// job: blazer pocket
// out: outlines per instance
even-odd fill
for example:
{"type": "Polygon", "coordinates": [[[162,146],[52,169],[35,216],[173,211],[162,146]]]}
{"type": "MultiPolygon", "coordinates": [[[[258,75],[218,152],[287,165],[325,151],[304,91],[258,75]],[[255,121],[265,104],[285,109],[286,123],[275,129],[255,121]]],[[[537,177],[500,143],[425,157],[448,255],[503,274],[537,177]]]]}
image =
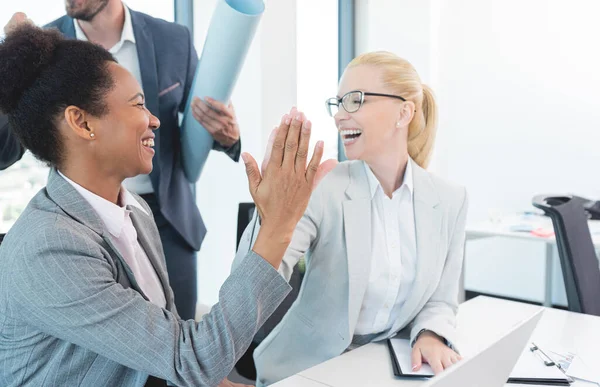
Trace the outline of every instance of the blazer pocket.
{"type": "Polygon", "coordinates": [[[171,92],[181,86],[181,84],[180,82],[176,82],[176,83],[164,89],[158,93],[158,97],[161,97],[171,92]]]}

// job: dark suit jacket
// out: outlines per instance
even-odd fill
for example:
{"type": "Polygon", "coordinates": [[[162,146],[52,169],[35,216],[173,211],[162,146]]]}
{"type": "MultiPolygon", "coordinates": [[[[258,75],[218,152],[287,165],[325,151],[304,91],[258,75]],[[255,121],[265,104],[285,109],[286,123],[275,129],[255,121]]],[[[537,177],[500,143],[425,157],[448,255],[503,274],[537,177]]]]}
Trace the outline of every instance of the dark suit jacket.
{"type": "MultiPolygon", "coordinates": [[[[131,10],[131,15],[140,67],[143,88],[148,109],[160,119],[161,127],[156,131],[155,146],[156,155],[153,160],[153,172],[149,175],[163,215],[195,250],[199,250],[206,233],[206,229],[196,203],[191,184],[185,177],[181,161],[180,131],[178,113],[183,112],[192,84],[198,60],[189,31],[186,27],[131,10]]],[[[24,151],[17,138],[10,129],[5,116],[0,118],[0,169],[5,168],[21,158],[24,151]]],[[[76,38],[73,19],[66,15],[45,26],[49,28],[56,28],[69,38],[76,38]]],[[[240,142],[226,150],[215,142],[214,149],[224,151],[235,161],[239,160],[241,146],[240,142]]]]}
{"type": "Polygon", "coordinates": [[[7,168],[13,164],[21,158],[24,152],[24,149],[16,136],[10,129],[7,116],[3,114],[0,114],[0,170],[7,168]]]}

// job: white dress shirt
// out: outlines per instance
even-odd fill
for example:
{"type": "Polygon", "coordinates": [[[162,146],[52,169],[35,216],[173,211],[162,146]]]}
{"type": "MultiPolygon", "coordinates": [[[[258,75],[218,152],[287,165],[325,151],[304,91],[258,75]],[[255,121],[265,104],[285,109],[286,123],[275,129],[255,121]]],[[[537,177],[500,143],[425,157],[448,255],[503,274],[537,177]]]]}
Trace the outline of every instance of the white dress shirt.
{"type": "MultiPolygon", "coordinates": [[[[118,63],[124,67],[133,74],[137,81],[142,86],[141,72],[139,62],[136,46],[136,42],[135,38],[129,9],[124,4],[125,18],[120,41],[115,44],[109,51],[114,56],[118,63]]],[[[139,175],[135,177],[126,179],[122,184],[130,191],[139,194],[146,194],[154,192],[149,175],[139,175]]],[[[75,34],[77,39],[87,41],[87,37],[75,19],[74,21],[75,34]]]]}
{"type": "Polygon", "coordinates": [[[372,252],[371,257],[364,257],[371,260],[369,280],[355,330],[355,335],[366,335],[384,332],[390,329],[399,316],[399,312],[406,299],[415,279],[417,258],[414,207],[413,202],[413,179],[411,163],[409,161],[406,168],[402,185],[392,195],[392,199],[385,195],[379,182],[367,164],[363,163],[368,177],[371,195],[371,208],[372,252]]]}
{"type": "Polygon", "coordinates": [[[129,192],[122,187],[119,194],[119,203],[123,204],[123,208],[95,194],[69,179],[59,171],[60,175],[75,188],[82,197],[89,203],[99,216],[112,236],[117,250],[123,257],[133,274],[140,288],[151,302],[161,307],[166,307],[166,300],[161,282],[152,264],[137,238],[137,233],[130,218],[131,211],[125,208],[129,206],[134,206],[150,216],[147,212],[129,192]]]}

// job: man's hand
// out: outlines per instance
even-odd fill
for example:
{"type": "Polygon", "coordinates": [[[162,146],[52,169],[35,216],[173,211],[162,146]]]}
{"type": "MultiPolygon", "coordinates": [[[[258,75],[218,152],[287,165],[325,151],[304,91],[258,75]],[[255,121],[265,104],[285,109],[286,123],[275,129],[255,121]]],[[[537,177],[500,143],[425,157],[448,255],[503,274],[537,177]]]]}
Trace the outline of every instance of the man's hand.
{"type": "Polygon", "coordinates": [[[424,362],[429,364],[436,375],[440,373],[445,369],[456,363],[462,359],[462,357],[446,345],[441,337],[430,331],[425,331],[420,335],[415,344],[412,351],[412,359],[413,371],[419,371],[423,362],[424,362]]]}
{"type": "Polygon", "coordinates": [[[191,104],[193,117],[212,135],[213,139],[226,148],[233,146],[239,140],[240,136],[239,126],[236,119],[234,107],[231,103],[227,106],[224,104],[209,97],[205,98],[206,102],[195,96],[191,104]]]}
{"type": "Polygon", "coordinates": [[[16,28],[21,25],[27,23],[33,24],[33,22],[29,19],[28,19],[26,14],[21,12],[16,12],[11,18],[4,28],[4,34],[8,34],[16,28]]]}

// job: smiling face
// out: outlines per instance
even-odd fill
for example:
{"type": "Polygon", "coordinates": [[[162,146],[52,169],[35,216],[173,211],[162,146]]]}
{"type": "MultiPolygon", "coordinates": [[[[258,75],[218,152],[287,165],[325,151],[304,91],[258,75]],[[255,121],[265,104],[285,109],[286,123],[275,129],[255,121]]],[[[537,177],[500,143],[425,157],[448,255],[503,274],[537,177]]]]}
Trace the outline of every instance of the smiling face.
{"type": "MultiPolygon", "coordinates": [[[[397,125],[404,102],[394,98],[366,95],[360,108],[356,112],[348,113],[341,105],[334,117],[337,127],[342,137],[346,155],[351,160],[363,160],[368,161],[378,157],[383,149],[389,148],[391,143],[396,145],[400,130],[397,125]]],[[[384,85],[382,71],[378,67],[371,65],[361,65],[347,68],[343,75],[339,85],[338,97],[342,97],[351,91],[359,90],[364,92],[388,94],[395,95],[394,91],[384,85]]],[[[361,101],[349,100],[346,104],[356,104],[361,101]]]]}
{"type": "Polygon", "coordinates": [[[154,130],[158,128],[160,124],[158,118],[151,114],[145,106],[142,88],[131,73],[116,63],[112,62],[107,65],[114,82],[114,87],[105,95],[105,101],[107,113],[99,117],[90,116],[86,118],[90,133],[94,132],[94,139],[88,149],[94,159],[95,164],[107,171],[112,175],[124,178],[150,173],[152,169],[152,159],[154,155],[154,130]]]}

